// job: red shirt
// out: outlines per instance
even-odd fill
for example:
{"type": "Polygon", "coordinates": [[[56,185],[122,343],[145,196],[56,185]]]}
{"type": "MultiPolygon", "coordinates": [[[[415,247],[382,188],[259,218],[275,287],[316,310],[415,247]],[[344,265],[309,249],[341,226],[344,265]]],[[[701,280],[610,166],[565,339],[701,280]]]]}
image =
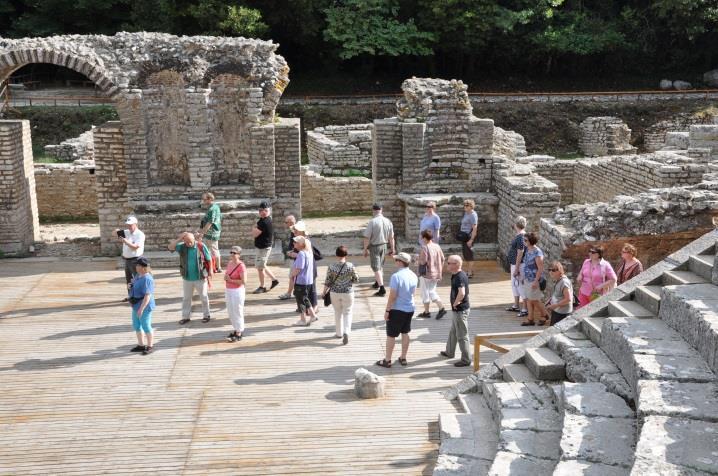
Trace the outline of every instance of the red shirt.
{"type": "MultiPolygon", "coordinates": [[[[231,279],[239,279],[243,277],[246,273],[246,267],[242,261],[235,265],[232,261],[229,261],[226,268],[225,272],[227,276],[231,279]]],[[[236,289],[245,285],[243,284],[235,284],[229,281],[225,281],[226,288],[231,289],[236,289]]]]}

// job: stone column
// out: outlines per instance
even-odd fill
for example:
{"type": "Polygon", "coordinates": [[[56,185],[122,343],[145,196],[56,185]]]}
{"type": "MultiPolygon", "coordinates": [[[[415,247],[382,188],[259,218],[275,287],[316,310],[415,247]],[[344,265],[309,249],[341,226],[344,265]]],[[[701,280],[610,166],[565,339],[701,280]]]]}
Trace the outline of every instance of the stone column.
{"type": "Polygon", "coordinates": [[[22,255],[28,252],[33,242],[39,240],[39,226],[35,186],[30,124],[28,120],[0,120],[0,252],[9,255],[22,255]]]}
{"type": "MultiPolygon", "coordinates": [[[[402,187],[402,124],[395,118],[375,120],[373,124],[372,141],[372,180],[374,201],[384,204],[384,215],[392,221],[395,228],[395,233],[397,237],[404,234],[404,202],[397,197],[402,187]]],[[[367,210],[367,215],[371,215],[371,210],[367,210]]]]}
{"type": "MultiPolygon", "coordinates": [[[[109,255],[117,254],[122,249],[112,231],[117,228],[121,228],[127,215],[131,212],[128,203],[128,175],[126,171],[125,154],[125,140],[121,123],[117,121],[110,121],[97,128],[95,132],[95,168],[98,212],[100,225],[101,243],[100,247],[102,254],[109,255]]],[[[140,223],[140,228],[144,224],[140,223]]]]}
{"type": "MultiPolygon", "coordinates": [[[[127,175],[125,180],[127,192],[130,196],[136,197],[146,192],[149,184],[148,169],[148,151],[146,135],[146,124],[144,112],[142,105],[143,95],[141,90],[137,89],[125,92],[116,104],[117,110],[122,122],[122,131],[120,136],[123,141],[123,149],[126,156],[123,160],[123,172],[127,166],[127,175]]],[[[113,121],[107,124],[115,124],[113,121]]]]}
{"type": "Polygon", "coordinates": [[[251,171],[252,176],[251,180],[254,195],[261,198],[275,199],[275,126],[271,124],[259,126],[249,128],[249,144],[251,171]]]}
{"type": "Polygon", "coordinates": [[[302,212],[301,201],[301,142],[300,119],[283,119],[275,126],[275,179],[278,185],[276,189],[276,200],[274,206],[275,219],[290,213],[300,218],[302,212]]]}
{"type": "Polygon", "coordinates": [[[210,189],[212,180],[213,166],[213,149],[210,139],[208,102],[211,89],[196,88],[186,90],[186,103],[188,116],[187,120],[188,160],[188,166],[190,173],[190,180],[192,189],[197,191],[197,199],[201,193],[210,189]]]}

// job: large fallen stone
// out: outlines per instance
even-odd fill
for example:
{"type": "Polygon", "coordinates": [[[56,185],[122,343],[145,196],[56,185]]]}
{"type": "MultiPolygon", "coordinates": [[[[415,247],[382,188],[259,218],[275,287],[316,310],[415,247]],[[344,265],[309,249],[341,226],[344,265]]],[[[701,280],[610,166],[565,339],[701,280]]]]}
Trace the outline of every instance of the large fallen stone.
{"type": "Polygon", "coordinates": [[[693,383],[658,380],[639,380],[637,384],[638,403],[637,410],[639,418],[645,418],[649,416],[658,415],[718,422],[718,383],[693,383]]]}
{"type": "Polygon", "coordinates": [[[560,445],[563,459],[582,460],[610,465],[617,465],[627,468],[631,467],[635,445],[635,420],[628,418],[589,417],[578,415],[566,414],[564,418],[562,435],[560,445]]]}
{"type": "Polygon", "coordinates": [[[355,373],[355,392],[358,397],[365,399],[382,398],[385,393],[385,379],[363,368],[358,368],[355,373]]]}
{"type": "Polygon", "coordinates": [[[543,476],[551,476],[555,465],[554,461],[527,456],[514,453],[502,451],[498,452],[488,473],[489,476],[513,476],[520,475],[543,476]]]}
{"type": "Polygon", "coordinates": [[[709,422],[661,416],[650,416],[645,419],[636,448],[634,465],[631,474],[636,476],[653,475],[683,475],[718,474],[718,424],[709,422]]]}
{"type": "Polygon", "coordinates": [[[562,356],[566,363],[566,375],[569,380],[576,382],[598,382],[604,374],[619,374],[619,369],[601,349],[594,345],[591,347],[579,347],[567,348],[562,356]]]}
{"type": "Polygon", "coordinates": [[[577,460],[560,461],[554,471],[552,476],[575,476],[579,475],[586,476],[625,476],[629,475],[629,470],[623,467],[613,466],[577,460]]]}
{"type": "Polygon", "coordinates": [[[633,418],[635,413],[630,409],[622,398],[612,393],[608,392],[605,386],[600,383],[577,383],[565,382],[557,390],[557,396],[559,411],[571,414],[592,417],[633,418]]]}
{"type": "Polygon", "coordinates": [[[527,350],[525,356],[524,361],[527,368],[540,380],[548,380],[559,381],[565,379],[565,363],[561,357],[551,349],[547,347],[540,347],[527,350]]]}

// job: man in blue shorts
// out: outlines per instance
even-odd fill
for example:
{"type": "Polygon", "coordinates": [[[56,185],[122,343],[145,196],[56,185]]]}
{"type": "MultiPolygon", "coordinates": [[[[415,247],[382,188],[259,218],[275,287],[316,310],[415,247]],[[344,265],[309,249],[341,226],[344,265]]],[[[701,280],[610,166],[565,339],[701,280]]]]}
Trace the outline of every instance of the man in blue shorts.
{"type": "Polygon", "coordinates": [[[409,343],[409,333],[411,329],[411,320],[414,313],[414,295],[418,282],[417,276],[409,267],[411,257],[408,253],[401,252],[393,257],[399,270],[392,275],[389,286],[390,290],[384,317],[386,324],[386,354],[385,358],[376,362],[377,365],[387,368],[391,367],[391,360],[396,338],[401,334],[401,355],[398,361],[403,366],[407,365],[406,359],[409,343]]]}

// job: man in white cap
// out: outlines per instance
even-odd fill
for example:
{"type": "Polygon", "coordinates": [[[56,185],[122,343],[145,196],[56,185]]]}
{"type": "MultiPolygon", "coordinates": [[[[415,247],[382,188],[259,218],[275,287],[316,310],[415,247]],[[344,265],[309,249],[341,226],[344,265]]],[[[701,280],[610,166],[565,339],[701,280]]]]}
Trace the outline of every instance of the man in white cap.
{"type": "MultiPolygon", "coordinates": [[[[126,282],[128,287],[136,273],[136,262],[139,257],[143,255],[144,249],[145,236],[143,232],[138,229],[138,219],[134,216],[129,216],[125,222],[128,228],[124,230],[120,229],[113,230],[122,245],[122,256],[125,265],[124,267],[126,282]]],[[[127,301],[128,297],[123,300],[127,301]]]]}
{"type": "Polygon", "coordinates": [[[411,320],[414,313],[414,295],[419,280],[409,267],[411,257],[408,253],[402,252],[394,255],[394,260],[398,268],[397,272],[392,275],[389,284],[389,295],[384,316],[386,323],[386,355],[384,359],[377,361],[376,365],[388,368],[392,365],[391,360],[396,338],[401,334],[401,355],[398,361],[403,366],[407,365],[407,353],[409,345],[409,333],[411,329],[411,320]]]}

